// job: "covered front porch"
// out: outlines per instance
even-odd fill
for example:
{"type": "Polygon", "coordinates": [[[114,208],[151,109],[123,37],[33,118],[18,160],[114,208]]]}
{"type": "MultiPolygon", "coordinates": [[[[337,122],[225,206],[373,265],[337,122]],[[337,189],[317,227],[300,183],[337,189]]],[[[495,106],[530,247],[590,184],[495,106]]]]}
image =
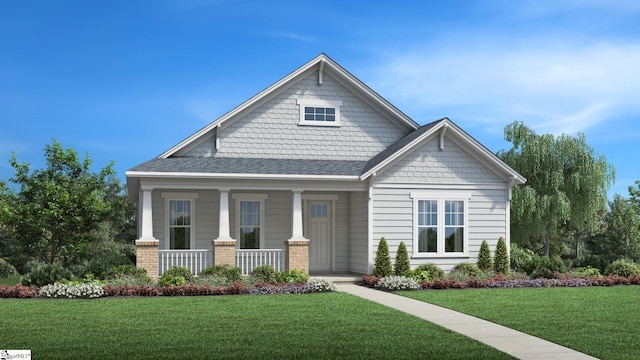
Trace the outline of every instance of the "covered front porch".
{"type": "Polygon", "coordinates": [[[367,266],[367,197],[364,191],[331,191],[306,188],[283,190],[281,186],[277,189],[250,190],[247,186],[225,187],[184,186],[179,188],[166,187],[162,185],[140,184],[139,227],[140,237],[137,241],[137,266],[147,269],[149,275],[156,279],[174,265],[186,266],[196,276],[206,267],[215,264],[227,264],[239,267],[244,275],[249,275],[257,265],[270,265],[282,272],[296,268],[313,274],[342,273],[365,273],[367,266]]]}

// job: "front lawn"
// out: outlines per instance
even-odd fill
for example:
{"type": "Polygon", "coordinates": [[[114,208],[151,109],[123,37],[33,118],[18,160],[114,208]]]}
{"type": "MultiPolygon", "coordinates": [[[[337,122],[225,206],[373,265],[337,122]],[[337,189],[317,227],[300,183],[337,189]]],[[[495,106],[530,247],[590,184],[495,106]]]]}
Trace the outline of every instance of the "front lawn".
{"type": "Polygon", "coordinates": [[[497,289],[481,289],[401,292],[400,294],[411,298],[445,307],[482,318],[568,347],[602,359],[637,359],[640,352],[640,344],[637,340],[637,335],[640,330],[640,312],[638,308],[640,297],[640,286],[618,286],[612,287],[497,289]]]}
{"type": "Polygon", "coordinates": [[[266,359],[307,358],[339,359],[344,358],[505,359],[509,356],[485,345],[420,319],[345,293],[325,293],[300,295],[170,297],[137,298],[123,297],[88,300],[71,299],[0,299],[0,317],[4,321],[0,349],[31,349],[34,358],[147,358],[151,359],[190,358],[266,359]]]}

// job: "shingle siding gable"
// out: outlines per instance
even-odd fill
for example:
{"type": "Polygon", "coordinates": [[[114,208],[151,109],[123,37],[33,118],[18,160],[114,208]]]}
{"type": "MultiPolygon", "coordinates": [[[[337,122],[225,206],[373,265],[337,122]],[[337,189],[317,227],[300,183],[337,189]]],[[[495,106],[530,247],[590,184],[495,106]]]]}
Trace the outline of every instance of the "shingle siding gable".
{"type": "MultiPolygon", "coordinates": [[[[324,74],[322,86],[317,83],[318,75],[317,71],[301,80],[248,114],[232,123],[229,127],[223,127],[219,133],[220,146],[214,156],[232,158],[315,159],[334,160],[367,161],[405,135],[404,131],[385,118],[327,74],[324,74]],[[318,99],[328,101],[342,101],[340,127],[307,126],[299,125],[300,115],[297,99],[318,99]]],[[[216,145],[205,142],[201,146],[188,154],[194,156],[207,152],[203,147],[216,145]]]]}
{"type": "Polygon", "coordinates": [[[444,150],[440,150],[438,137],[430,140],[424,145],[403,158],[379,175],[376,180],[380,182],[405,183],[433,183],[466,184],[505,183],[505,181],[451,140],[445,136],[444,150]]]}

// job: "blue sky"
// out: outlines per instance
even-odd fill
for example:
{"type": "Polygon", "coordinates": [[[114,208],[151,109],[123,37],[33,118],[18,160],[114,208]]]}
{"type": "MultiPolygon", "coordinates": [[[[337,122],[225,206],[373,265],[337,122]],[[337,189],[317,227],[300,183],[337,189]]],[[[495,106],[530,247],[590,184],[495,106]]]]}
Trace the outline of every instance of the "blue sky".
{"type": "Polygon", "coordinates": [[[628,195],[627,187],[640,179],[640,164],[636,159],[640,149],[640,2],[636,0],[427,1],[423,2],[395,1],[226,1],[222,0],[86,1],[24,1],[0,2],[0,178],[6,181],[14,173],[8,162],[12,151],[35,168],[43,165],[42,149],[53,138],[83,154],[88,152],[97,169],[113,160],[120,178],[126,170],[161,153],[311,59],[324,52],[420,124],[447,116],[494,152],[510,146],[503,139],[503,127],[517,119],[540,133],[585,133],[589,144],[615,166],[618,180],[610,192],[628,195]]]}

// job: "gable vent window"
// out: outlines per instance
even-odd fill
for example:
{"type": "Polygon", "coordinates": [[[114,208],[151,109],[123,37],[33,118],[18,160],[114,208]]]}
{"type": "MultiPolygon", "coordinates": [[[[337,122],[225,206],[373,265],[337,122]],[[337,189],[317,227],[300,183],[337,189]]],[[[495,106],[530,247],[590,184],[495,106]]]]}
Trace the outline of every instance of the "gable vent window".
{"type": "Polygon", "coordinates": [[[300,108],[300,118],[299,125],[322,126],[340,126],[340,108],[342,105],[342,101],[312,100],[314,99],[298,99],[297,102],[300,108]]]}

